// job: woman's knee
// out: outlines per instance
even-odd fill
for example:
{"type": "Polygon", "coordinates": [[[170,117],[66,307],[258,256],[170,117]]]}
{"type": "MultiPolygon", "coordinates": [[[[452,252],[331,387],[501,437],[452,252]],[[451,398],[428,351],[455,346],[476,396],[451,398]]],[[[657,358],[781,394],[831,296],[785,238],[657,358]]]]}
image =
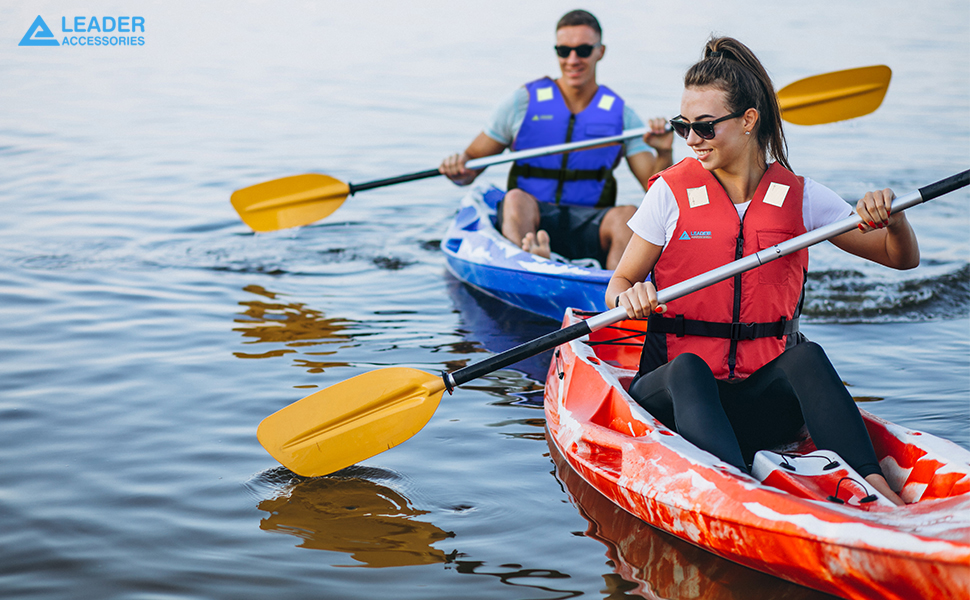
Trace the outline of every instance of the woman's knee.
{"type": "Polygon", "coordinates": [[[717,397],[716,381],[710,368],[700,357],[694,354],[687,353],[679,355],[669,362],[650,373],[639,374],[630,385],[629,393],[637,402],[668,426],[672,428],[674,403],[692,404],[706,400],[716,401],[717,397]]]}
{"type": "Polygon", "coordinates": [[[667,367],[669,372],[669,377],[674,377],[680,379],[714,378],[712,370],[702,358],[695,354],[691,353],[684,353],[679,355],[669,362],[667,367]]]}

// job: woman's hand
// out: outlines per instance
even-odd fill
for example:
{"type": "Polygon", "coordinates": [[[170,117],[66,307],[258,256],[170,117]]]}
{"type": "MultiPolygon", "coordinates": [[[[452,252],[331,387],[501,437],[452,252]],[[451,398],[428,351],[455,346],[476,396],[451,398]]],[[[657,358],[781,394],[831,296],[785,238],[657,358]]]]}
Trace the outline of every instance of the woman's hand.
{"type": "Polygon", "coordinates": [[[618,306],[625,306],[628,318],[643,318],[653,313],[657,313],[662,314],[666,312],[666,305],[658,304],[657,299],[657,290],[651,281],[639,282],[618,295],[619,301],[618,306]]]}
{"type": "Polygon", "coordinates": [[[857,202],[856,210],[862,220],[858,228],[864,233],[891,226],[895,220],[891,218],[891,204],[895,196],[892,190],[888,189],[867,192],[863,198],[857,202]]]}

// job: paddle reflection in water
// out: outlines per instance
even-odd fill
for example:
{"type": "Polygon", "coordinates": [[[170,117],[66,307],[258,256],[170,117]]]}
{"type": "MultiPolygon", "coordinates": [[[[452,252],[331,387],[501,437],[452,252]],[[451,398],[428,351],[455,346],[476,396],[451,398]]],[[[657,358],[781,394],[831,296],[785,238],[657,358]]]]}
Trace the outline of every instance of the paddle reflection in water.
{"type": "Polygon", "coordinates": [[[608,565],[616,572],[603,575],[607,585],[608,598],[641,598],[672,600],[701,598],[712,600],[827,600],[835,597],[778,579],[730,562],[656,529],[620,508],[593,488],[565,462],[554,443],[549,443],[558,478],[580,513],[590,524],[585,535],[603,543],[607,548],[608,565]]]}
{"type": "MultiPolygon", "coordinates": [[[[310,357],[335,355],[340,348],[352,343],[353,339],[347,330],[354,322],[344,319],[327,319],[321,311],[312,309],[301,303],[278,301],[280,295],[257,285],[248,285],[243,290],[272,301],[258,300],[239,302],[246,309],[233,321],[244,326],[232,329],[242,333],[246,344],[273,344],[281,347],[258,353],[234,352],[235,357],[245,359],[270,358],[302,352],[304,356],[310,357]],[[340,344],[336,349],[324,351],[307,351],[297,350],[327,344],[340,344]]],[[[312,373],[322,373],[326,368],[345,367],[350,363],[337,361],[321,361],[315,358],[294,358],[294,364],[312,373]]]]}
{"type": "MultiPolygon", "coordinates": [[[[556,600],[582,596],[580,591],[551,587],[551,580],[570,580],[569,575],[553,569],[527,567],[517,563],[504,563],[494,568],[484,561],[474,560],[454,548],[447,552],[434,546],[457,537],[454,532],[446,531],[425,520],[431,511],[418,509],[401,491],[390,488],[391,482],[402,479],[395,473],[384,469],[354,465],[327,477],[303,478],[282,467],[261,474],[249,484],[252,489],[268,488],[277,490],[277,497],[260,501],[257,509],[270,514],[260,521],[260,530],[288,534],[301,539],[296,547],[347,554],[354,560],[354,564],[334,565],[370,568],[404,567],[439,564],[459,574],[495,577],[506,585],[542,592],[538,597],[556,600]]],[[[471,507],[451,507],[455,510],[464,510],[471,507]]]]}
{"type": "Polygon", "coordinates": [[[365,478],[379,474],[380,470],[354,466],[329,477],[303,479],[285,489],[279,497],[260,502],[257,508],[270,514],[259,523],[262,530],[289,534],[302,539],[297,547],[346,553],[363,567],[380,568],[444,563],[448,559],[442,550],[435,548],[433,544],[455,536],[430,523],[416,519],[429,512],[414,508],[406,497],[391,488],[365,478]]]}

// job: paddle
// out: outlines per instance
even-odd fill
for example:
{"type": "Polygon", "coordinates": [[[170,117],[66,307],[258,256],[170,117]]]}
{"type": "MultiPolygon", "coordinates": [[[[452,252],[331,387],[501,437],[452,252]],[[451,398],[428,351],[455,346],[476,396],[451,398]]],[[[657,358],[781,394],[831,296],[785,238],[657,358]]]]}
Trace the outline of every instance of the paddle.
{"type": "MultiPolygon", "coordinates": [[[[451,373],[433,374],[411,368],[387,368],[363,374],[312,394],[267,417],[258,427],[257,436],[264,448],[283,465],[299,475],[317,476],[331,473],[382,452],[410,438],[428,422],[435,411],[443,393],[472,380],[585,335],[626,318],[625,308],[620,307],[594,316],[584,321],[551,333],[451,373]]],[[[862,221],[855,215],[791,239],[660,291],[657,300],[664,303],[853,229],[862,221]]],[[[970,184],[970,169],[894,200],[892,210],[898,212],[970,184]]]]}
{"type": "MultiPolygon", "coordinates": [[[[231,202],[243,221],[258,233],[309,224],[328,216],[340,207],[347,197],[361,191],[438,176],[440,172],[436,168],[424,171],[357,184],[345,183],[327,175],[319,174],[305,174],[281,178],[237,190],[231,195],[231,202]]],[[[881,103],[888,88],[891,72],[888,66],[872,66],[818,75],[792,83],[777,93],[784,119],[796,124],[814,125],[855,118],[873,112],[881,103]]],[[[539,156],[555,154],[612,143],[643,136],[647,127],[626,130],[618,135],[502,154],[467,161],[466,167],[475,170],[498,164],[539,156]]]]}

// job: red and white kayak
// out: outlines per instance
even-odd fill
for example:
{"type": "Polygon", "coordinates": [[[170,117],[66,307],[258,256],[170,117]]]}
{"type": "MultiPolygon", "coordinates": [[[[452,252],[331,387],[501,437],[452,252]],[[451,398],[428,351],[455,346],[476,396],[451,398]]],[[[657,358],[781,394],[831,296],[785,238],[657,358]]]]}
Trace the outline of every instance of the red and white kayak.
{"type": "MultiPolygon", "coordinates": [[[[970,452],[946,440],[892,424],[862,410],[862,414],[888,482],[908,504],[897,508],[884,499],[835,454],[817,450],[808,437],[774,452],[759,453],[750,476],[686,441],[637,405],[625,391],[637,370],[645,321],[623,321],[558,347],[551,363],[545,389],[545,408],[549,437],[574,470],[616,505],[654,526],[731,561],[812,588],[850,599],[970,599],[970,452]]],[[[568,310],[563,325],[572,325],[585,317],[568,310]]]]}

